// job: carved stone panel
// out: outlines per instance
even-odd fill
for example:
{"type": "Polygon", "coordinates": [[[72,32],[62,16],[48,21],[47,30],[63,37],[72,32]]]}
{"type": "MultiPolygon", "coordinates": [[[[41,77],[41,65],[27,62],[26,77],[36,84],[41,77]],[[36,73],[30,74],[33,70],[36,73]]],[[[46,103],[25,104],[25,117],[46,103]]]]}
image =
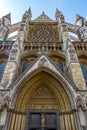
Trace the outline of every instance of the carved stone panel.
{"type": "Polygon", "coordinates": [[[32,92],[28,107],[28,108],[32,109],[30,108],[36,109],[34,108],[39,109],[46,109],[49,108],[47,109],[51,108],[49,109],[53,108],[51,109],[56,108],[59,107],[57,105],[57,101],[56,97],[55,97],[53,92],[49,89],[50,88],[45,85],[43,83],[42,85],[33,92],[32,92]]]}

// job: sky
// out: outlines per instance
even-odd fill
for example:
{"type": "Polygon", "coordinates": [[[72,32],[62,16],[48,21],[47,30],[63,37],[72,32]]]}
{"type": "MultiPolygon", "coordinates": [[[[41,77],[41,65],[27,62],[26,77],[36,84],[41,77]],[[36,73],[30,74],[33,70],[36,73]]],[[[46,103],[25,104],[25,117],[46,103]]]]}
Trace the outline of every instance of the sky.
{"type": "Polygon", "coordinates": [[[32,19],[34,19],[38,17],[43,11],[52,19],[55,20],[55,16],[56,8],[57,8],[64,14],[66,22],[68,22],[74,24],[75,24],[76,14],[78,14],[83,17],[87,19],[87,0],[0,0],[0,18],[5,15],[9,13],[11,13],[11,21],[12,25],[14,23],[20,22],[25,11],[29,9],[29,7],[31,7],[32,13],[32,19]]]}

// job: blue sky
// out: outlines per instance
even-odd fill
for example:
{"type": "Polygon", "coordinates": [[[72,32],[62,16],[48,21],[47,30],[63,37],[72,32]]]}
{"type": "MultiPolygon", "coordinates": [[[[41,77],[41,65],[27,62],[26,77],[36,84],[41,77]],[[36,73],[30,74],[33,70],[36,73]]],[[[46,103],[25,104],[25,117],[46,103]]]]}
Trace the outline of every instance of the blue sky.
{"type": "Polygon", "coordinates": [[[30,6],[32,10],[32,19],[33,19],[39,16],[42,12],[42,11],[46,11],[45,12],[50,18],[55,19],[55,13],[56,7],[64,14],[65,18],[66,21],[74,24],[75,22],[76,14],[78,14],[86,18],[87,20],[87,0],[0,0],[0,17],[2,17],[4,15],[8,14],[10,11],[12,19],[12,23],[15,23],[21,21],[23,13],[27,10],[30,6]]]}

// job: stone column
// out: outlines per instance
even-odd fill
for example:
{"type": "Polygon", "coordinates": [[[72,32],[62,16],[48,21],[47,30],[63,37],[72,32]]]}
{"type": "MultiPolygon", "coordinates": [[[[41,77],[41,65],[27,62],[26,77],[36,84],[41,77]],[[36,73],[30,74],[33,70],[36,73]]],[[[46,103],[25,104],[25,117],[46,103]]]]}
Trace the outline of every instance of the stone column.
{"type": "Polygon", "coordinates": [[[67,31],[63,31],[62,34],[63,46],[63,51],[66,55],[67,45],[69,37],[68,32],[67,31]]]}
{"type": "Polygon", "coordinates": [[[20,58],[20,44],[19,46],[20,42],[18,39],[17,39],[13,45],[9,55],[9,58],[6,65],[3,75],[0,85],[1,88],[8,88],[12,83],[15,79],[16,78],[17,78],[19,72],[20,58]]]}
{"type": "Polygon", "coordinates": [[[8,88],[13,82],[17,77],[20,69],[19,70],[20,62],[20,58],[21,52],[23,49],[23,45],[26,33],[26,29],[28,25],[28,18],[30,11],[29,9],[29,12],[25,12],[24,16],[23,17],[21,24],[20,22],[19,32],[18,30],[18,35],[17,39],[13,45],[11,51],[9,55],[9,58],[5,68],[3,76],[1,82],[0,86],[3,88],[8,88]]]}
{"type": "Polygon", "coordinates": [[[26,33],[26,29],[28,25],[28,14],[30,13],[25,13],[23,17],[22,22],[21,21],[18,33],[18,37],[14,44],[13,45],[11,51],[9,55],[9,58],[5,68],[3,76],[1,82],[0,86],[3,88],[8,88],[13,82],[17,77],[20,69],[19,70],[20,63],[20,59],[21,51],[23,50],[23,46],[26,33]]]}
{"type": "Polygon", "coordinates": [[[4,108],[0,110],[0,130],[4,130],[7,117],[7,108],[5,106],[4,108]]]}
{"type": "Polygon", "coordinates": [[[20,26],[19,32],[18,33],[18,37],[20,40],[20,49],[23,50],[23,44],[25,39],[26,31],[25,33],[26,28],[26,24],[22,22],[20,26]]]}
{"type": "Polygon", "coordinates": [[[29,8],[29,10],[25,12],[22,18],[22,22],[21,22],[19,31],[18,36],[20,40],[21,44],[20,45],[20,49],[23,50],[23,45],[25,40],[26,41],[28,36],[29,22],[30,20],[31,22],[32,13],[31,12],[31,8],[29,8]]]}
{"type": "Polygon", "coordinates": [[[66,49],[66,57],[67,61],[66,59],[68,69],[70,72],[71,76],[77,87],[77,88],[83,90],[81,89],[86,89],[86,86],[84,78],[82,72],[78,59],[75,49],[73,44],[68,40],[67,44],[65,45],[67,46],[66,49]]]}
{"type": "Polygon", "coordinates": [[[78,111],[76,110],[74,110],[76,118],[76,119],[78,130],[82,130],[81,125],[80,119],[78,113],[78,111]]]}
{"type": "Polygon", "coordinates": [[[64,18],[63,14],[57,9],[56,12],[56,19],[58,22],[59,27],[60,29],[60,33],[59,31],[61,38],[62,36],[63,45],[62,43],[63,47],[63,51],[66,56],[66,61],[68,70],[72,78],[72,79],[76,85],[77,87],[78,88],[82,90],[82,89],[86,89],[85,81],[83,76],[81,68],[79,63],[75,49],[73,44],[70,42],[69,37],[68,31],[64,18]]]}
{"type": "Polygon", "coordinates": [[[86,89],[86,86],[82,71],[80,66],[76,52],[74,46],[70,40],[69,41],[69,36],[66,25],[64,24],[66,23],[62,23],[61,27],[62,25],[62,34],[63,46],[63,50],[66,56],[67,70],[71,76],[73,81],[74,81],[75,85],[76,83],[77,88],[83,90],[81,89],[86,89]]]}

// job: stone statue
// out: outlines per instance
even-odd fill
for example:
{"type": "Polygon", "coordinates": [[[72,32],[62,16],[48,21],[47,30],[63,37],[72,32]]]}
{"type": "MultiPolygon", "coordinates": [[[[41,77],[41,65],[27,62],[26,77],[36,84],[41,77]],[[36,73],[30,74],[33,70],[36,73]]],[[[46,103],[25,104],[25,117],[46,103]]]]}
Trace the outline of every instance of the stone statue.
{"type": "Polygon", "coordinates": [[[87,27],[83,26],[84,27],[81,27],[78,29],[79,35],[80,40],[83,41],[87,41],[87,27]]]}
{"type": "Polygon", "coordinates": [[[82,41],[87,41],[87,20],[83,17],[82,17],[79,15],[77,15],[76,18],[76,24],[78,27],[77,31],[79,39],[82,41]]]}

